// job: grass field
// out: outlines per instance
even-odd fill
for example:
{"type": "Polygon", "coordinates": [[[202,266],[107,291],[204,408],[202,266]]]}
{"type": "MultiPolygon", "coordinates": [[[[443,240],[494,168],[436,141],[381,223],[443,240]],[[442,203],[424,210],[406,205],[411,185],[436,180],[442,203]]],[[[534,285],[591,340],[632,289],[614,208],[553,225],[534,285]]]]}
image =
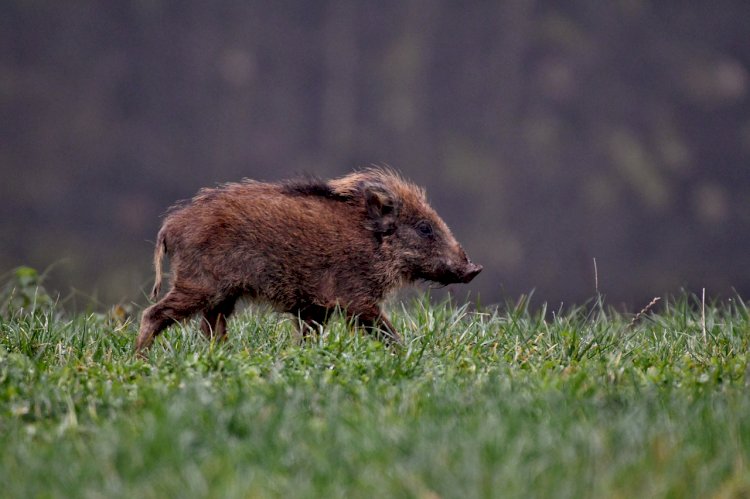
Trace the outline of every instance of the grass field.
{"type": "Polygon", "coordinates": [[[749,311],[740,299],[707,305],[703,315],[700,300],[683,296],[637,318],[607,310],[599,301],[575,310],[529,312],[525,301],[495,311],[469,312],[467,307],[418,301],[391,309],[395,325],[403,331],[407,346],[397,354],[360,334],[351,333],[341,319],[334,320],[325,334],[301,346],[295,342],[293,322],[279,315],[242,313],[230,321],[230,340],[218,346],[202,339],[196,322],[174,327],[159,339],[145,361],[132,354],[137,323],[97,314],[70,316],[29,299],[21,311],[7,300],[0,324],[0,497],[423,497],[747,497],[750,493],[750,378],[748,371],[749,311]]]}

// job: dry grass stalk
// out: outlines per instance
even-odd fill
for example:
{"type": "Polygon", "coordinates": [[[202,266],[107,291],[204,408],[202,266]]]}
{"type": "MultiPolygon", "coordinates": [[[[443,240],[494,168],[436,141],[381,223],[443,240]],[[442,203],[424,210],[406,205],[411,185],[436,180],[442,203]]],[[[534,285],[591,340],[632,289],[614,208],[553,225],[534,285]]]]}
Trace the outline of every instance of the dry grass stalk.
{"type": "Polygon", "coordinates": [[[659,297],[654,297],[646,306],[635,315],[629,324],[627,328],[633,328],[640,319],[645,314],[656,305],[661,298],[659,297]]]}
{"type": "Polygon", "coordinates": [[[706,322],[705,309],[705,288],[702,288],[701,312],[701,322],[704,344],[707,340],[706,322]]]}

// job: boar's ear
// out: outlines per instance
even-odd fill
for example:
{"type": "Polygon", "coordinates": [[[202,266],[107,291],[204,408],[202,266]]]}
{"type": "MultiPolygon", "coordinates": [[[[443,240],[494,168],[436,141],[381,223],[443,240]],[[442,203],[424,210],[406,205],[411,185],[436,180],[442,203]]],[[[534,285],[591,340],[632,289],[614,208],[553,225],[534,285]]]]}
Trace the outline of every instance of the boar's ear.
{"type": "Polygon", "coordinates": [[[383,184],[366,184],[363,188],[365,203],[367,214],[370,220],[370,227],[379,237],[392,234],[396,229],[396,224],[398,212],[398,206],[395,197],[383,184]]]}

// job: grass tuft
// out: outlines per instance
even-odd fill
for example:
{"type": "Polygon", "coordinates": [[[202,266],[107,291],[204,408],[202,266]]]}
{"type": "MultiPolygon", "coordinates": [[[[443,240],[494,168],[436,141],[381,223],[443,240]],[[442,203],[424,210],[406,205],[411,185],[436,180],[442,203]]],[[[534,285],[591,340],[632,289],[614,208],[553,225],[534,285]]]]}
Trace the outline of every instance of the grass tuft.
{"type": "Polygon", "coordinates": [[[528,295],[505,307],[478,309],[420,299],[390,311],[395,325],[403,332],[405,347],[397,354],[350,328],[337,316],[324,332],[299,345],[292,320],[273,313],[242,313],[229,320],[230,340],[219,344],[203,340],[196,321],[174,326],[159,338],[145,360],[132,353],[138,323],[119,314],[66,315],[46,300],[42,306],[30,296],[5,299],[0,321],[0,472],[4,497],[234,497],[290,495],[308,497],[390,496],[463,497],[741,496],[750,494],[750,400],[748,366],[750,315],[740,296],[723,303],[706,303],[702,297],[686,296],[664,300],[655,312],[656,299],[634,316],[608,309],[600,296],[590,304],[566,310],[531,309],[528,295]]]}

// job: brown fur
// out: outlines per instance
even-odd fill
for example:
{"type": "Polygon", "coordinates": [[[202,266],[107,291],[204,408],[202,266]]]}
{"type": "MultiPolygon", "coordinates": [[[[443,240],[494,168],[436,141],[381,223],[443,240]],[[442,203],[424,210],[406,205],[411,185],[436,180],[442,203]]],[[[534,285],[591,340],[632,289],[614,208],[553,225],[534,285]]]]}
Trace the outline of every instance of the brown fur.
{"type": "Polygon", "coordinates": [[[323,326],[331,312],[338,307],[359,324],[389,342],[401,342],[398,333],[381,311],[380,304],[387,294],[406,283],[421,279],[444,283],[467,282],[481,271],[481,266],[472,263],[442,220],[427,203],[424,191],[388,169],[368,169],[326,182],[315,179],[302,179],[278,183],[262,183],[249,180],[200,191],[192,200],[170,210],[158,235],[154,258],[156,277],[151,299],[157,299],[161,285],[161,262],[165,253],[171,259],[171,288],[161,300],[144,311],[136,348],[141,351],[149,347],[155,336],[174,322],[202,313],[202,330],[207,337],[224,338],[227,320],[239,298],[244,296],[269,302],[279,310],[297,315],[301,321],[303,335],[318,325],[323,326]]]}

